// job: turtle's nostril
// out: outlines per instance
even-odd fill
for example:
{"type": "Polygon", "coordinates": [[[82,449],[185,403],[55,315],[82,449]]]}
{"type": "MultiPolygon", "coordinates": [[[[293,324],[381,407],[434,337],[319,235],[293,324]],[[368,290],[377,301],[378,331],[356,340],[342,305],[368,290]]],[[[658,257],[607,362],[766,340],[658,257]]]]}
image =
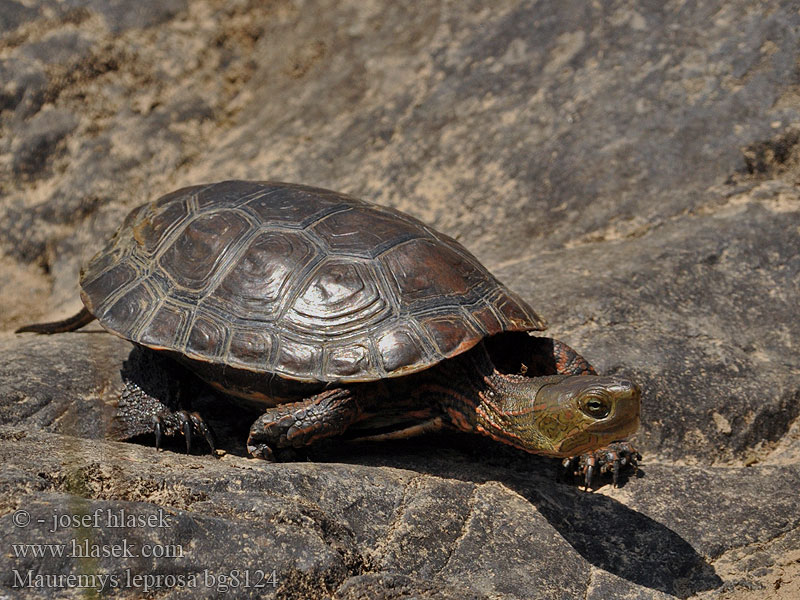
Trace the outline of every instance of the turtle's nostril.
{"type": "Polygon", "coordinates": [[[634,382],[630,379],[626,378],[617,378],[617,385],[619,390],[623,395],[628,396],[635,399],[641,397],[641,388],[634,382]]]}

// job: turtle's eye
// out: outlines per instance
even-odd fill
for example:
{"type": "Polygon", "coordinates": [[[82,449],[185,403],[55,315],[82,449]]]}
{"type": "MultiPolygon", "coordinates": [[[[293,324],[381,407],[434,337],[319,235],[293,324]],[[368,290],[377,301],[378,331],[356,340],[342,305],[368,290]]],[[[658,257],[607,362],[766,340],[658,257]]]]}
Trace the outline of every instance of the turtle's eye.
{"type": "Polygon", "coordinates": [[[584,397],[581,403],[581,410],[591,417],[598,419],[606,418],[610,414],[612,406],[610,400],[604,397],[593,395],[584,397]]]}

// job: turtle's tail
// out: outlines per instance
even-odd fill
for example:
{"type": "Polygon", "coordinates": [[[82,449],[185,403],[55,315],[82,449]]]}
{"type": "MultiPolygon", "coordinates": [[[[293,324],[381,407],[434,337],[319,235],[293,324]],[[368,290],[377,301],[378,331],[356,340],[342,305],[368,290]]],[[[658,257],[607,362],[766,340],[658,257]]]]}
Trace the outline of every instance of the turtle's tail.
{"type": "Polygon", "coordinates": [[[90,313],[85,306],[79,313],[69,318],[59,321],[47,323],[33,324],[24,326],[16,330],[15,333],[32,332],[42,334],[51,334],[74,331],[84,326],[94,320],[95,316],[90,313]]]}

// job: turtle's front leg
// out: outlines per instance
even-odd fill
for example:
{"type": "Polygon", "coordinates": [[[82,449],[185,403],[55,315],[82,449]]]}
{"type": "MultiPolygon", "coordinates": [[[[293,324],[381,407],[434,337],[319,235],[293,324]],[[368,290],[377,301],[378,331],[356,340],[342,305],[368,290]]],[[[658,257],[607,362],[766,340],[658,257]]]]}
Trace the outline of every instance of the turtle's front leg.
{"type": "Polygon", "coordinates": [[[564,459],[562,463],[567,477],[582,477],[586,488],[590,488],[596,474],[612,473],[612,487],[618,487],[621,472],[625,469],[632,468],[635,473],[642,458],[641,454],[628,441],[618,441],[593,451],[577,456],[564,459]]]}
{"type": "Polygon", "coordinates": [[[348,388],[335,388],[315,395],[303,401],[280,405],[269,409],[256,420],[251,427],[247,445],[248,452],[254,457],[275,461],[274,450],[281,448],[297,448],[311,444],[316,440],[340,434],[361,417],[361,410],[356,401],[354,392],[348,388]]]}

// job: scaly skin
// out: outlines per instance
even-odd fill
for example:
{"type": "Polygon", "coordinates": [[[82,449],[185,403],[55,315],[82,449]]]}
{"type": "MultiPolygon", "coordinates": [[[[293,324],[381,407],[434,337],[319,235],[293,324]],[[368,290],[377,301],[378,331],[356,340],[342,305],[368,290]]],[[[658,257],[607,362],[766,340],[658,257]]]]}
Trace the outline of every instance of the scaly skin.
{"type": "Polygon", "coordinates": [[[306,446],[321,438],[340,434],[349,428],[364,430],[391,427],[402,429],[408,425],[439,417],[441,425],[468,432],[476,432],[532,453],[558,457],[569,457],[601,448],[634,432],[639,424],[640,389],[626,378],[591,375],[549,375],[541,377],[502,373],[494,366],[484,345],[480,343],[476,348],[426,371],[407,377],[326,390],[305,400],[268,409],[252,426],[247,446],[255,456],[270,457],[274,448],[306,446]]]}

